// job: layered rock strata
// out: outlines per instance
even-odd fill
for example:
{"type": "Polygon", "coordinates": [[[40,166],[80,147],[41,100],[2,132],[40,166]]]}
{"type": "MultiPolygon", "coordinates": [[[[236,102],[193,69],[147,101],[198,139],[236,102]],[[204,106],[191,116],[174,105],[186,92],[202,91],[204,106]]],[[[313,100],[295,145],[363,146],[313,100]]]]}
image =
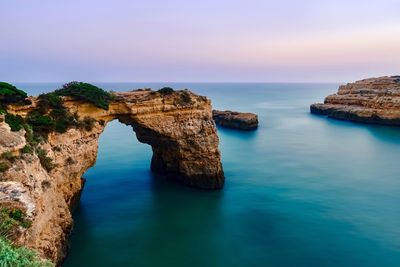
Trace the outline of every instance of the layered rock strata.
{"type": "Polygon", "coordinates": [[[253,130],[257,129],[258,125],[258,117],[256,114],[252,113],[245,113],[230,111],[225,111],[213,110],[213,118],[216,124],[217,124],[223,127],[232,128],[242,130],[253,130]]]}
{"type": "MultiPolygon", "coordinates": [[[[99,137],[107,123],[115,119],[132,127],[139,141],[151,145],[153,152],[151,167],[153,171],[176,179],[187,185],[207,189],[218,189],[224,185],[224,176],[218,146],[219,141],[213,119],[210,100],[205,97],[195,95],[189,91],[178,91],[167,95],[145,90],[120,93],[115,93],[115,99],[109,105],[109,110],[97,108],[90,103],[64,98],[64,106],[72,113],[78,112],[79,117],[91,117],[97,121],[91,130],[72,128],[64,133],[50,133],[48,140],[40,145],[43,150],[47,151],[47,155],[53,162],[54,168],[50,171],[43,168],[36,153],[18,155],[19,151],[25,144],[25,131],[11,132],[10,127],[4,122],[0,122],[0,151],[5,152],[10,151],[16,155],[9,169],[0,173],[0,203],[11,202],[19,203],[23,207],[32,223],[31,227],[23,231],[19,237],[17,243],[36,250],[41,256],[59,264],[66,256],[68,239],[73,224],[71,209],[75,204],[83,186],[82,174],[96,162],[99,137]]],[[[37,105],[37,98],[31,98],[32,106],[12,106],[7,109],[9,113],[25,116],[37,105]]]]}
{"type": "Polygon", "coordinates": [[[400,76],[393,76],[389,77],[371,78],[340,86],[337,93],[326,97],[323,104],[312,104],[310,108],[311,113],[315,114],[324,115],[333,118],[357,122],[379,124],[400,126],[400,76]]]}

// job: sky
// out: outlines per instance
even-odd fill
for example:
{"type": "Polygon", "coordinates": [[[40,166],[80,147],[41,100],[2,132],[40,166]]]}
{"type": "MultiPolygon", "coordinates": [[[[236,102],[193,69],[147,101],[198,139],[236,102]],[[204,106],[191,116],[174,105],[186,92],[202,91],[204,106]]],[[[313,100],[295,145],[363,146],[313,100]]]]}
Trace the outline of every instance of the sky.
{"type": "Polygon", "coordinates": [[[100,82],[343,82],[378,76],[400,74],[400,0],[171,0],[37,0],[0,1],[1,18],[0,27],[0,80],[11,82],[57,82],[74,80],[100,82]]]}

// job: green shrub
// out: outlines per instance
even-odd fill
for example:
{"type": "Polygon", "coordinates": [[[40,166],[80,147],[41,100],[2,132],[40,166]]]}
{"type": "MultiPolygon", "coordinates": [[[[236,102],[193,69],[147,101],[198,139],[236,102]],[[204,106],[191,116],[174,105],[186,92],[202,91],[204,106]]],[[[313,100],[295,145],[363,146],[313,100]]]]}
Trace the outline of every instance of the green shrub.
{"type": "Polygon", "coordinates": [[[23,91],[8,83],[2,82],[0,82],[0,102],[4,104],[13,103],[17,103],[23,101],[27,96],[26,92],[23,91]]]}
{"type": "Polygon", "coordinates": [[[26,228],[26,229],[31,227],[32,223],[30,220],[26,220],[22,221],[20,225],[22,226],[20,227],[26,228]]]}
{"type": "Polygon", "coordinates": [[[25,136],[27,143],[33,147],[37,147],[35,146],[40,143],[43,139],[42,137],[34,133],[32,128],[33,127],[28,124],[26,124],[24,125],[25,131],[26,131],[25,136]]]}
{"type": "Polygon", "coordinates": [[[55,109],[50,112],[50,115],[53,119],[55,123],[55,131],[61,133],[63,133],[67,131],[70,127],[77,126],[78,122],[78,118],[77,116],[72,114],[65,109],[55,109]]]}
{"type": "Polygon", "coordinates": [[[170,87],[164,87],[160,89],[156,92],[158,92],[163,95],[168,95],[173,93],[174,91],[174,89],[170,87]]]}
{"type": "Polygon", "coordinates": [[[13,131],[17,131],[21,130],[23,126],[24,120],[21,116],[17,115],[15,115],[7,113],[5,117],[5,121],[10,127],[12,132],[13,131]]]}
{"type": "Polygon", "coordinates": [[[63,109],[62,101],[61,97],[53,92],[52,93],[42,94],[38,96],[39,101],[38,106],[42,113],[47,113],[47,112],[50,108],[53,109],[63,109]]]}
{"type": "Polygon", "coordinates": [[[54,93],[42,94],[39,98],[40,99],[38,108],[30,113],[27,121],[32,127],[34,132],[46,138],[49,133],[55,131],[60,133],[64,133],[71,127],[77,125],[77,116],[71,113],[62,105],[62,101],[61,97],[54,93]]]}
{"type": "Polygon", "coordinates": [[[23,247],[17,247],[13,245],[4,237],[0,237],[0,266],[3,267],[46,267],[55,266],[49,261],[40,259],[37,254],[33,251],[23,247]]]}
{"type": "Polygon", "coordinates": [[[25,215],[23,211],[20,209],[13,209],[9,212],[9,216],[13,219],[17,221],[19,221],[23,220],[25,215]]]}
{"type": "Polygon", "coordinates": [[[79,123],[79,120],[74,115],[68,114],[67,116],[62,119],[57,120],[56,123],[56,131],[61,133],[65,132],[68,128],[75,127],[77,127],[79,123]],[[65,130],[62,129],[64,128],[65,130]]]}
{"type": "Polygon", "coordinates": [[[47,137],[48,133],[54,131],[55,127],[55,123],[53,119],[48,115],[45,115],[41,113],[37,109],[29,114],[27,118],[27,122],[32,128],[33,132],[34,132],[44,137],[47,137]]]}
{"type": "MultiPolygon", "coordinates": [[[[10,126],[12,131],[18,131],[24,127],[26,130],[26,138],[29,144],[33,147],[43,140],[47,139],[48,134],[55,131],[61,133],[65,132],[72,127],[81,127],[89,131],[93,129],[95,120],[88,117],[80,122],[77,113],[71,114],[63,105],[63,100],[61,96],[69,96],[75,99],[86,101],[92,103],[96,106],[104,109],[108,109],[109,102],[113,99],[113,95],[91,84],[78,82],[71,82],[63,86],[63,88],[50,93],[40,95],[37,107],[28,115],[25,119],[18,115],[6,114],[5,120],[10,126]]],[[[3,94],[11,95],[10,91],[11,85],[7,86],[3,85],[6,89],[3,90],[3,94]]],[[[0,102],[1,113],[6,111],[0,102]]],[[[26,97],[26,94],[20,92],[20,95],[26,97]]],[[[24,151],[29,152],[28,149],[24,151]]]]}
{"type": "Polygon", "coordinates": [[[180,104],[184,105],[188,105],[192,104],[192,100],[189,92],[185,91],[182,91],[180,95],[180,104]]]}
{"type": "Polygon", "coordinates": [[[27,219],[24,211],[18,208],[1,208],[0,211],[0,267],[41,267],[54,266],[51,262],[42,260],[38,257],[36,253],[23,247],[17,247],[13,245],[10,241],[11,240],[15,239],[18,232],[18,227],[29,228],[31,225],[31,221],[27,219]]]}
{"type": "Polygon", "coordinates": [[[31,154],[33,153],[33,149],[31,145],[29,144],[25,145],[21,150],[21,153],[24,154],[31,154]]]}
{"type": "Polygon", "coordinates": [[[10,168],[10,164],[6,162],[0,162],[0,173],[2,173],[6,171],[10,168]]]}
{"type": "Polygon", "coordinates": [[[53,163],[52,158],[48,157],[47,155],[47,151],[41,148],[37,148],[36,151],[36,153],[38,157],[43,168],[44,168],[48,171],[50,171],[54,168],[54,164],[53,163]]]}
{"type": "Polygon", "coordinates": [[[14,238],[15,237],[15,233],[17,229],[18,225],[18,222],[11,218],[9,215],[8,209],[2,208],[0,211],[0,237],[4,237],[8,239],[14,238]]]}
{"type": "Polygon", "coordinates": [[[57,95],[62,96],[69,96],[75,99],[79,100],[83,100],[91,103],[98,107],[103,109],[108,110],[109,106],[109,102],[112,100],[113,96],[108,92],[104,91],[104,90],[93,85],[88,83],[79,82],[73,81],[62,86],[64,87],[53,92],[57,95]]]}
{"type": "Polygon", "coordinates": [[[23,227],[24,228],[28,228],[32,225],[30,220],[26,218],[25,212],[18,208],[1,208],[0,211],[0,236],[6,237],[6,238],[10,239],[14,238],[19,226],[23,227]]]}
{"type": "Polygon", "coordinates": [[[8,160],[10,162],[14,162],[16,158],[13,154],[12,152],[8,151],[6,152],[4,152],[1,154],[1,158],[8,160]]]}

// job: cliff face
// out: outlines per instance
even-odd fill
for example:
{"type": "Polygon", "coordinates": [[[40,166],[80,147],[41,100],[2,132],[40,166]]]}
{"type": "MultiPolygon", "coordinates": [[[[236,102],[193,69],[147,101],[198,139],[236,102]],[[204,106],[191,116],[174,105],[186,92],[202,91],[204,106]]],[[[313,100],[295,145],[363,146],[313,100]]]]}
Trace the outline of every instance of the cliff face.
{"type": "MultiPolygon", "coordinates": [[[[152,145],[153,155],[150,168],[156,172],[170,176],[188,185],[208,189],[215,189],[223,187],[224,179],[218,146],[219,141],[212,116],[211,103],[207,98],[195,95],[188,91],[176,92],[164,96],[150,91],[135,91],[117,94],[107,110],[97,108],[91,104],[70,99],[64,99],[64,106],[73,113],[77,112],[81,118],[88,116],[97,121],[91,130],[73,128],[64,133],[51,133],[42,147],[55,166],[51,171],[43,168],[37,154],[22,154],[14,160],[11,167],[0,175],[0,202],[17,202],[23,206],[32,222],[32,226],[22,232],[17,241],[20,244],[34,249],[42,256],[58,263],[65,257],[68,243],[67,239],[72,228],[71,208],[76,204],[83,185],[81,178],[85,171],[95,163],[98,149],[98,139],[108,122],[117,119],[121,122],[132,126],[139,141],[152,145]]],[[[24,130],[12,133],[6,123],[0,122],[0,151],[9,151],[17,155],[19,149],[25,145],[24,130]]],[[[10,107],[9,112],[16,114],[25,115],[36,105],[33,97],[31,106],[10,107]]]]}
{"type": "Polygon", "coordinates": [[[315,114],[326,115],[333,118],[348,120],[358,122],[391,125],[400,125],[400,76],[394,76],[390,77],[384,77],[367,79],[340,86],[338,92],[325,98],[324,104],[313,104],[310,108],[311,112],[315,114]]]}

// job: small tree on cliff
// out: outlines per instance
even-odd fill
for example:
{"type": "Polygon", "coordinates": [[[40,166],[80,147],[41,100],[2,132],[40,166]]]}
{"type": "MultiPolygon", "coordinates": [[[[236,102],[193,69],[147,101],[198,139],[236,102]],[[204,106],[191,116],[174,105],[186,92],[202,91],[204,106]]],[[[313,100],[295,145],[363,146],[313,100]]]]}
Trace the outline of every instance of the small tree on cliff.
{"type": "Polygon", "coordinates": [[[4,105],[6,104],[13,103],[17,103],[22,101],[27,97],[27,93],[23,91],[8,83],[2,82],[0,82],[0,103],[4,105]]]}
{"type": "Polygon", "coordinates": [[[160,89],[159,88],[158,92],[163,95],[168,95],[173,93],[174,91],[174,89],[170,87],[164,87],[160,89]]]}
{"type": "Polygon", "coordinates": [[[61,96],[69,96],[75,99],[89,102],[102,109],[108,110],[109,106],[109,102],[113,99],[113,95],[98,87],[88,83],[78,82],[74,81],[63,85],[63,88],[54,91],[54,94],[61,96]]]}

